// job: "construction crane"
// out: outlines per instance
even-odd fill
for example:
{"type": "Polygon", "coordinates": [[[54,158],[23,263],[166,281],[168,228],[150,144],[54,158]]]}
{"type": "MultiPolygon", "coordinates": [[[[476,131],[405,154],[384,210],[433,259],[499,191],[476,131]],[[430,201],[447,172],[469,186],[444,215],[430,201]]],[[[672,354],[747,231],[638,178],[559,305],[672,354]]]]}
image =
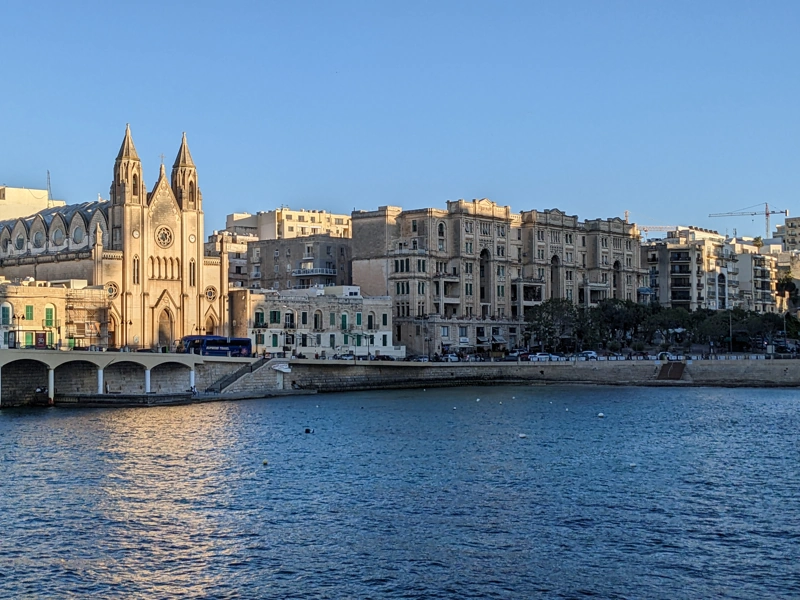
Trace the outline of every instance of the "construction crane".
{"type": "Polygon", "coordinates": [[[764,207],[764,211],[757,211],[753,212],[748,210],[762,205],[760,204],[754,205],[738,211],[722,213],[715,213],[709,214],[709,217],[749,216],[755,216],[764,214],[765,218],[765,239],[769,239],[771,237],[770,226],[770,214],[782,214],[788,217],[789,215],[789,210],[770,210],[769,205],[766,201],[763,205],[764,207]]]}

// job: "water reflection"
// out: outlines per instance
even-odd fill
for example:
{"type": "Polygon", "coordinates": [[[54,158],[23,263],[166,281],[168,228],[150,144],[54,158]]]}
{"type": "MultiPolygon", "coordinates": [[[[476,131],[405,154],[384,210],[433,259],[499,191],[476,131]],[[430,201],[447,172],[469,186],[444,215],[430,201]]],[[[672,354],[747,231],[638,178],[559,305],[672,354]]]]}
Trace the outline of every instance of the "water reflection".
{"type": "Polygon", "coordinates": [[[155,409],[0,411],[0,529],[5,535],[0,551],[0,596],[195,597],[572,597],[583,595],[643,597],[785,597],[799,595],[796,540],[800,539],[800,501],[795,493],[800,477],[794,466],[798,433],[796,402],[791,391],[538,387],[349,394],[155,409]]]}

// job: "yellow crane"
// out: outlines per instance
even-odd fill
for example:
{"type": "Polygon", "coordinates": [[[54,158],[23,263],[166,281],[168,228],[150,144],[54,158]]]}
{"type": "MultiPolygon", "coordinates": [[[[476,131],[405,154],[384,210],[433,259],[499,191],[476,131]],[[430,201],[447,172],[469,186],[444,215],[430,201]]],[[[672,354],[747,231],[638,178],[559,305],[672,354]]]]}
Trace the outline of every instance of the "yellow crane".
{"type": "Polygon", "coordinates": [[[765,239],[771,238],[770,225],[770,214],[782,214],[788,217],[790,212],[787,210],[770,210],[769,205],[767,202],[763,203],[764,209],[763,211],[750,211],[748,210],[762,205],[760,203],[737,211],[722,213],[715,213],[709,214],[709,217],[747,216],[755,216],[763,214],[765,217],[765,239]]]}

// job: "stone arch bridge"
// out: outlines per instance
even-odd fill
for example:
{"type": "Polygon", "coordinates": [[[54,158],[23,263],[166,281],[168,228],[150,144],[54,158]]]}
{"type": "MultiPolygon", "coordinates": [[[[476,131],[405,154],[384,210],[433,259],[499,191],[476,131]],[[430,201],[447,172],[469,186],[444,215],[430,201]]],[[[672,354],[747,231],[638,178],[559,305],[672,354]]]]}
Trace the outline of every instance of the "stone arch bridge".
{"type": "Polygon", "coordinates": [[[105,352],[22,349],[0,350],[0,403],[26,404],[45,397],[52,403],[55,395],[90,394],[137,394],[185,392],[195,386],[196,370],[202,373],[203,384],[240,367],[250,359],[208,357],[191,354],[168,354],[133,352],[105,352]],[[210,359],[214,368],[204,368],[210,359]]]}

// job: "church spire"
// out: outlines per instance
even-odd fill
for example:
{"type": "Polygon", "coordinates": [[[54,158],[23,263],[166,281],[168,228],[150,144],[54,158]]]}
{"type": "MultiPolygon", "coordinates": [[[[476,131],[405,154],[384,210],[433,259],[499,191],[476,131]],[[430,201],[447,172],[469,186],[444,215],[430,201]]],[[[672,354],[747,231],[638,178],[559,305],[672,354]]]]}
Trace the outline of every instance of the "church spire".
{"type": "Polygon", "coordinates": [[[131,135],[129,124],[126,124],[126,130],[124,139],[117,157],[117,161],[125,159],[134,160],[139,160],[131,135]]]}
{"type": "Polygon", "coordinates": [[[200,201],[201,197],[197,185],[197,175],[196,168],[189,150],[185,132],[184,131],[180,148],[172,169],[171,177],[171,181],[173,192],[182,210],[196,210],[200,209],[200,201]]]}
{"type": "Polygon", "coordinates": [[[193,167],[195,166],[189,150],[185,132],[183,132],[181,145],[173,166],[173,170],[181,167],[193,167]]]}

